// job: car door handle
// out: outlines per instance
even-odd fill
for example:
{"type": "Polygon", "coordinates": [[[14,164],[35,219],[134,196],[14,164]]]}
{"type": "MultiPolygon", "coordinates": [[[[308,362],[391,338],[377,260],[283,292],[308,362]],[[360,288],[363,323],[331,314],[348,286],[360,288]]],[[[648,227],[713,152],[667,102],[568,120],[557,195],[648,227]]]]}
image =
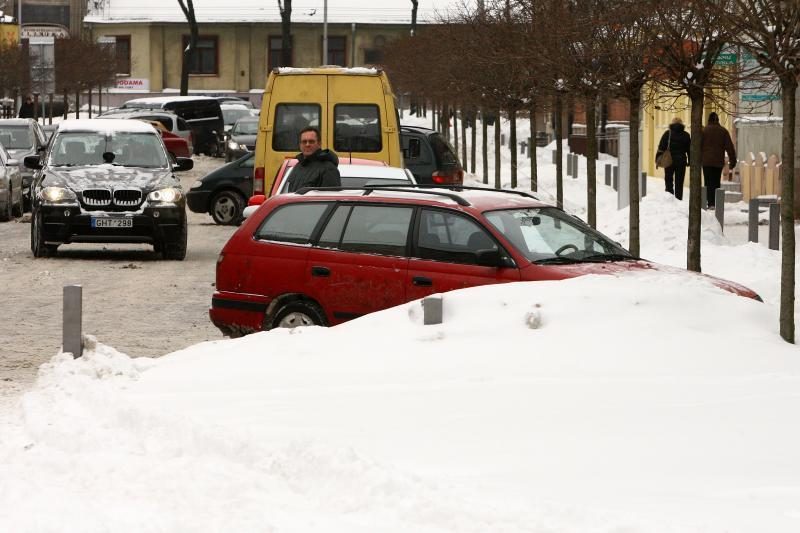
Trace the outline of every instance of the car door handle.
{"type": "Polygon", "coordinates": [[[421,286],[431,286],[433,285],[433,281],[429,278],[425,277],[416,276],[412,278],[412,282],[414,285],[421,286]]]}
{"type": "Polygon", "coordinates": [[[312,276],[321,277],[326,277],[330,276],[330,269],[326,267],[322,266],[312,266],[311,271],[312,276]]]}

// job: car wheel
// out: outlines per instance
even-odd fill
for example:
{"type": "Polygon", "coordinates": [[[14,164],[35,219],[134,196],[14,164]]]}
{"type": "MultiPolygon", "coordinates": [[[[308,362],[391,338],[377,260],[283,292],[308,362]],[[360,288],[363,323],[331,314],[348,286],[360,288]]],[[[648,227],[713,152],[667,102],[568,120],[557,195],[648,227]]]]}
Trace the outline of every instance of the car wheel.
{"type": "Polygon", "coordinates": [[[58,245],[49,245],[45,243],[43,232],[43,222],[41,212],[36,212],[33,218],[31,226],[31,249],[34,257],[39,258],[44,257],[48,257],[55,254],[57,249],[58,245]]]}
{"type": "Polygon", "coordinates": [[[216,224],[221,225],[234,225],[239,223],[241,219],[245,201],[241,195],[235,192],[226,190],[219,193],[214,196],[211,203],[210,213],[216,224]]]}
{"type": "Polygon", "coordinates": [[[220,152],[219,147],[217,142],[213,142],[208,145],[207,154],[212,157],[218,157],[220,152]]]}
{"type": "Polygon", "coordinates": [[[184,260],[187,252],[188,234],[188,222],[184,220],[180,230],[180,235],[178,240],[172,243],[168,242],[161,244],[162,253],[164,258],[170,260],[176,260],[180,261],[184,260]]]}
{"type": "Polygon", "coordinates": [[[322,311],[317,305],[311,302],[303,301],[295,301],[285,305],[280,308],[272,322],[271,328],[290,328],[310,326],[326,326],[327,324],[322,311]]]}

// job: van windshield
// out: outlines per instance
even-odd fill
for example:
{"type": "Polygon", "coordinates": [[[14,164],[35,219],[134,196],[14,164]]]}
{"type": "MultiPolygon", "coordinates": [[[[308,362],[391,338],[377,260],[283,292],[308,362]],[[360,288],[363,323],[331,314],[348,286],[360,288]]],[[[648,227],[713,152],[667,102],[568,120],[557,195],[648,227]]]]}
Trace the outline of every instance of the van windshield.
{"type": "Polygon", "coordinates": [[[300,131],[307,127],[320,127],[320,106],[316,104],[277,104],[276,109],[272,147],[274,151],[299,152],[299,139],[300,131]]]}

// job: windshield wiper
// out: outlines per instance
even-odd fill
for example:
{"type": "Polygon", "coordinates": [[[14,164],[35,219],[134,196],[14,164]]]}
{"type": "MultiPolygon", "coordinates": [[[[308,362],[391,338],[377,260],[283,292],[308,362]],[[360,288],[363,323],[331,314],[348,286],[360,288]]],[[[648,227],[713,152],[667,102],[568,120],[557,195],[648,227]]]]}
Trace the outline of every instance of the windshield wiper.
{"type": "Polygon", "coordinates": [[[633,261],[639,259],[631,255],[620,254],[614,253],[599,253],[583,257],[583,260],[587,262],[603,262],[626,261],[633,261]]]}
{"type": "Polygon", "coordinates": [[[534,261],[532,262],[535,264],[574,264],[584,262],[580,259],[563,256],[555,256],[534,261]]]}

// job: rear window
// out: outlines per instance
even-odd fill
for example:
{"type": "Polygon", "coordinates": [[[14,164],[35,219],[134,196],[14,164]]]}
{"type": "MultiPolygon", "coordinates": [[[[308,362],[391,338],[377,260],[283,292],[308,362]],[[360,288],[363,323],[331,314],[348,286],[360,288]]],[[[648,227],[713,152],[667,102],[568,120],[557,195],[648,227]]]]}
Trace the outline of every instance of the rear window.
{"type": "Polygon", "coordinates": [[[457,158],[452,147],[442,136],[437,133],[430,136],[431,147],[432,147],[436,159],[437,167],[442,168],[458,164],[457,163],[457,158]]]}
{"type": "Polygon", "coordinates": [[[312,233],[330,204],[324,203],[303,203],[282,206],[272,213],[255,233],[256,239],[303,244],[309,243],[312,233]]]}
{"type": "Polygon", "coordinates": [[[334,108],[335,119],[334,126],[334,150],[338,152],[380,152],[382,148],[380,113],[379,106],[372,104],[337,104],[334,108]]]}
{"type": "Polygon", "coordinates": [[[169,117],[161,115],[157,115],[153,116],[142,116],[136,118],[140,118],[159,122],[169,131],[173,131],[173,120],[169,117]]]}
{"type": "Polygon", "coordinates": [[[178,117],[177,121],[178,125],[178,130],[181,131],[189,130],[190,128],[187,122],[182,118],[178,117]]]}
{"type": "Polygon", "coordinates": [[[0,143],[7,149],[28,149],[32,147],[34,143],[34,139],[31,130],[28,126],[7,126],[0,129],[0,143]]]}
{"type": "Polygon", "coordinates": [[[299,152],[299,132],[307,127],[320,127],[320,116],[321,112],[319,104],[277,104],[276,109],[272,146],[273,150],[278,151],[299,152]]]}

